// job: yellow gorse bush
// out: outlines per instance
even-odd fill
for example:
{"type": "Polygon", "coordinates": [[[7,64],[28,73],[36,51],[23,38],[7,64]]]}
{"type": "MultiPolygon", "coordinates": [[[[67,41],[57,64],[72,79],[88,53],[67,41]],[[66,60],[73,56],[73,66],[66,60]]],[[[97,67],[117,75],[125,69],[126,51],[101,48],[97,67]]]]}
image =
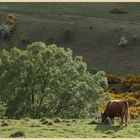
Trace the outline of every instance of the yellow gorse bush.
{"type": "Polygon", "coordinates": [[[122,83],[123,86],[126,86],[124,87],[131,91],[140,91],[140,75],[129,75],[127,76],[123,79],[121,83],[122,83]]]}
{"type": "Polygon", "coordinates": [[[114,7],[109,11],[112,13],[120,14],[123,13],[128,13],[128,8],[126,7],[114,7]]]}
{"type": "MultiPolygon", "coordinates": [[[[107,77],[109,85],[108,92],[112,93],[111,94],[111,100],[127,100],[129,104],[129,115],[131,119],[132,117],[132,119],[137,117],[140,116],[140,74],[131,74],[126,76],[122,78],[121,78],[117,76],[112,74],[108,74],[107,77]]],[[[99,109],[102,113],[104,111],[105,107],[104,103],[103,105],[102,103],[99,107],[99,109]]],[[[101,98],[105,98],[104,96],[101,98]]]]}
{"type": "Polygon", "coordinates": [[[119,83],[120,83],[121,79],[115,75],[111,74],[108,74],[107,77],[108,83],[112,84],[119,83]]]}
{"type": "Polygon", "coordinates": [[[134,119],[135,118],[139,117],[140,115],[140,105],[139,107],[133,106],[135,107],[131,106],[129,109],[129,114],[130,118],[134,119]]]}
{"type": "Polygon", "coordinates": [[[16,21],[16,17],[14,15],[10,14],[9,13],[6,17],[6,18],[4,22],[5,25],[11,26],[15,26],[16,21]]]}

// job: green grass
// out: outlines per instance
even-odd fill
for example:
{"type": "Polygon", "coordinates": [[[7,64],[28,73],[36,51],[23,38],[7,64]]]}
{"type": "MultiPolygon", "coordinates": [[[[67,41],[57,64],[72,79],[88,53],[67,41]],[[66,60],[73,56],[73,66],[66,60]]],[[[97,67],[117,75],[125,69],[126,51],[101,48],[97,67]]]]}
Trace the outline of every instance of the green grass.
{"type": "MultiPolygon", "coordinates": [[[[135,138],[140,137],[140,120],[131,120],[128,125],[128,127],[121,126],[119,123],[120,120],[117,120],[115,124],[116,125],[109,126],[100,124],[88,124],[91,120],[92,119],[87,119],[79,120],[81,119],[69,120],[63,120],[59,123],[53,123],[53,125],[49,125],[47,124],[43,125],[40,121],[40,120],[31,119],[27,121],[24,119],[22,120],[8,120],[10,121],[4,120],[10,125],[6,126],[0,127],[0,136],[1,138],[5,138],[9,137],[17,132],[23,133],[25,135],[22,137],[29,137],[27,138],[34,137],[38,138],[43,137],[51,137],[49,138],[56,137],[64,137],[69,138],[67,137],[75,138],[79,137],[80,138],[91,138],[98,137],[96,138],[103,137],[113,138],[118,137],[127,137],[125,138],[131,137],[135,138]]],[[[0,122],[2,121],[1,119],[0,122]]]]}
{"type": "Polygon", "coordinates": [[[93,67],[98,70],[103,70],[109,73],[114,73],[119,75],[123,75],[131,73],[140,73],[140,67],[139,63],[140,57],[139,53],[140,51],[140,23],[139,25],[140,17],[140,3],[50,3],[48,6],[48,3],[0,3],[0,11],[3,11],[0,14],[0,22],[4,21],[4,16],[10,13],[16,14],[17,20],[17,25],[16,29],[13,34],[11,39],[8,41],[1,40],[0,44],[1,48],[10,48],[14,46],[20,48],[24,48],[27,46],[21,43],[23,39],[30,39],[31,42],[36,41],[42,41],[48,44],[54,43],[60,46],[67,48],[71,48],[75,55],[82,55],[84,59],[83,60],[91,67],[93,67]],[[108,11],[115,6],[128,6],[128,14],[112,14],[108,11]],[[124,34],[127,38],[130,44],[125,48],[123,49],[118,46],[120,39],[124,34]],[[64,33],[67,29],[71,30],[73,34],[73,39],[70,41],[64,41],[64,33]],[[139,41],[132,41],[132,35],[139,34],[139,41]],[[52,39],[52,41],[49,40],[52,39]]]}
{"type": "Polygon", "coordinates": [[[58,15],[60,16],[67,15],[73,15],[91,17],[105,18],[109,18],[123,20],[135,21],[139,21],[140,19],[139,15],[140,9],[139,10],[140,3],[48,3],[25,3],[1,3],[0,6],[0,11],[4,11],[18,13],[26,15],[31,16],[31,15],[35,17],[35,16],[39,18],[45,18],[50,16],[54,17],[58,15]],[[128,7],[129,14],[120,14],[119,16],[116,14],[112,14],[109,12],[112,8],[118,6],[124,6],[128,7]]]}

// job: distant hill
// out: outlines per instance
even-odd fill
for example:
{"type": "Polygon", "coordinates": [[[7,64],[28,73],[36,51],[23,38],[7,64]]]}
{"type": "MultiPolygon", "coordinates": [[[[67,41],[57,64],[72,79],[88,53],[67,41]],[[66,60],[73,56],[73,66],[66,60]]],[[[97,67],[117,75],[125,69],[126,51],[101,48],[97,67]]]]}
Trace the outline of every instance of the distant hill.
{"type": "Polygon", "coordinates": [[[94,68],[98,70],[104,70],[109,73],[114,73],[120,75],[131,73],[140,73],[140,9],[140,3],[48,3],[0,3],[0,22],[2,22],[5,16],[9,13],[16,15],[17,19],[17,24],[16,29],[13,34],[11,39],[7,41],[3,40],[0,40],[0,45],[1,49],[4,48],[18,47],[24,49],[27,44],[36,41],[42,41],[47,43],[45,44],[50,44],[55,43],[66,48],[70,48],[74,51],[74,55],[82,55],[85,62],[87,62],[90,68],[94,68]],[[128,14],[113,14],[108,11],[115,6],[123,6],[128,7],[128,14]],[[128,40],[129,44],[126,48],[121,48],[118,44],[122,36],[126,36],[128,40]],[[133,40],[133,35],[138,35],[138,41],[133,40]]]}

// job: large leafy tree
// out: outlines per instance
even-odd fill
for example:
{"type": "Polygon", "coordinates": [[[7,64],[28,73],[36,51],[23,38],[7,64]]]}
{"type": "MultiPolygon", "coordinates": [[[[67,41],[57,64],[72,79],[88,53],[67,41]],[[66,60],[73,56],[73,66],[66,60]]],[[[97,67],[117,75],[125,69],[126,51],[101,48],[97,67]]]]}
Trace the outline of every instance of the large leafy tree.
{"type": "Polygon", "coordinates": [[[10,51],[2,50],[0,54],[0,96],[2,101],[6,103],[7,106],[6,115],[10,117],[22,117],[27,116],[37,118],[45,115],[49,117],[59,116],[65,118],[83,118],[91,115],[91,113],[95,112],[98,106],[98,102],[101,98],[101,94],[107,89],[107,80],[104,72],[100,71],[93,75],[88,72],[86,64],[82,61],[82,57],[72,57],[72,50],[68,49],[64,49],[55,45],[48,45],[48,46],[41,42],[35,42],[28,46],[26,50],[22,50],[15,48],[11,49],[10,51]]]}

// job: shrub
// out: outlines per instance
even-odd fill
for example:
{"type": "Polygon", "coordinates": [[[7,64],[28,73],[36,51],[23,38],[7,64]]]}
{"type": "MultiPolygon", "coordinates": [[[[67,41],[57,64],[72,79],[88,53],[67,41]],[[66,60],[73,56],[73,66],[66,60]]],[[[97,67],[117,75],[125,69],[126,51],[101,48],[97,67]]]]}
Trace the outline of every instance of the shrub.
{"type": "Polygon", "coordinates": [[[0,38],[8,39],[6,38],[10,37],[12,30],[12,28],[10,26],[6,25],[2,24],[4,25],[0,25],[0,38]]]}
{"type": "Polygon", "coordinates": [[[93,29],[93,26],[90,26],[89,29],[93,29]]]}
{"type": "Polygon", "coordinates": [[[109,11],[112,13],[119,14],[128,13],[128,8],[126,7],[114,7],[109,11]]]}
{"type": "Polygon", "coordinates": [[[26,45],[30,43],[31,41],[28,39],[23,39],[21,40],[22,44],[26,44],[26,45]]]}
{"type": "Polygon", "coordinates": [[[133,83],[131,86],[131,91],[140,91],[140,83],[133,83]]]}
{"type": "Polygon", "coordinates": [[[49,43],[53,43],[54,42],[54,38],[53,37],[49,37],[47,42],[49,43]]]}
{"type": "Polygon", "coordinates": [[[6,18],[9,19],[11,19],[15,21],[16,19],[16,17],[12,14],[8,14],[6,18]]]}
{"type": "Polygon", "coordinates": [[[14,27],[16,22],[16,17],[14,15],[10,14],[8,16],[7,14],[4,24],[6,25],[14,27]]]}
{"type": "Polygon", "coordinates": [[[108,91],[111,93],[118,93],[118,90],[117,89],[113,87],[109,87],[108,91]]]}
{"type": "Polygon", "coordinates": [[[128,41],[125,36],[122,36],[118,45],[122,47],[125,47],[128,43],[128,41]]]}
{"type": "Polygon", "coordinates": [[[58,15],[63,15],[63,13],[58,13],[58,15]]]}
{"type": "Polygon", "coordinates": [[[64,41],[71,41],[73,37],[73,34],[71,30],[69,29],[68,29],[64,31],[64,33],[63,37],[64,41]]]}
{"type": "Polygon", "coordinates": [[[11,20],[12,19],[7,19],[4,24],[10,26],[15,26],[15,21],[11,20]]]}
{"type": "Polygon", "coordinates": [[[9,136],[13,138],[20,137],[24,137],[25,135],[25,133],[21,131],[18,131],[14,133],[9,136]]]}
{"type": "Polygon", "coordinates": [[[108,83],[111,84],[116,84],[121,82],[121,79],[115,75],[111,74],[108,74],[107,77],[108,83]]]}
{"type": "Polygon", "coordinates": [[[15,21],[16,19],[14,15],[7,15],[5,20],[3,24],[1,25],[0,26],[0,38],[2,38],[7,39],[11,34],[13,30],[15,25],[15,21]]]}
{"type": "Polygon", "coordinates": [[[140,91],[140,75],[127,75],[123,80],[122,78],[121,85],[122,83],[122,88],[126,91],[140,91]]]}
{"type": "Polygon", "coordinates": [[[55,45],[47,45],[41,42],[36,42],[26,47],[28,48],[24,50],[13,48],[9,51],[3,50],[0,53],[0,61],[1,59],[0,68],[0,95],[7,106],[5,115],[9,117],[29,117],[38,118],[41,116],[55,117],[68,118],[84,118],[90,116],[98,110],[98,103],[103,102],[101,96],[108,87],[106,75],[102,70],[93,75],[87,69],[87,65],[82,61],[82,57],[77,57],[73,58],[72,50],[59,47],[55,45]]]}
{"type": "Polygon", "coordinates": [[[133,41],[138,41],[139,39],[139,35],[138,34],[134,34],[132,37],[133,41]]]}
{"type": "Polygon", "coordinates": [[[130,118],[133,119],[134,119],[140,116],[140,106],[138,107],[131,106],[129,109],[130,118]]]}

